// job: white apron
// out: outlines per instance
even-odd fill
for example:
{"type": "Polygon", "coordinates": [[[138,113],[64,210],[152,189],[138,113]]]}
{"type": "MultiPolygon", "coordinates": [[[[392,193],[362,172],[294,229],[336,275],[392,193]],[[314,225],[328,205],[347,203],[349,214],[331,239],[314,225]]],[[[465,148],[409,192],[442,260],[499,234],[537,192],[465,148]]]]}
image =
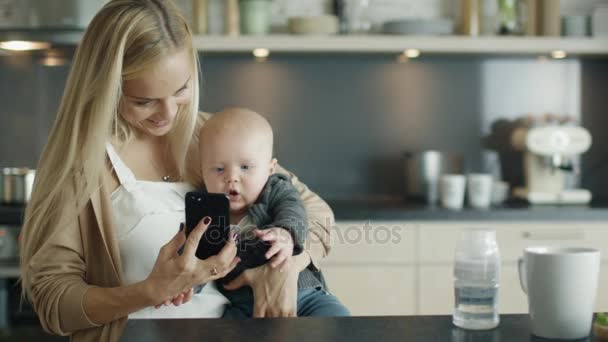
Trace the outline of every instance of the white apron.
{"type": "MultiPolygon", "coordinates": [[[[184,200],[186,192],[194,190],[192,186],[187,183],[158,182],[137,180],[132,172],[122,161],[111,144],[107,143],[106,149],[120,183],[119,187],[111,193],[111,198],[118,239],[125,286],[144,280],[152,270],[161,247],[174,237],[179,228],[179,224],[185,221],[185,207],[184,200]]],[[[214,283],[210,281],[200,293],[194,295],[188,303],[177,306],[170,305],[159,308],[149,307],[129,315],[129,319],[140,318],[196,318],[221,317],[228,300],[217,289],[214,283]]]]}

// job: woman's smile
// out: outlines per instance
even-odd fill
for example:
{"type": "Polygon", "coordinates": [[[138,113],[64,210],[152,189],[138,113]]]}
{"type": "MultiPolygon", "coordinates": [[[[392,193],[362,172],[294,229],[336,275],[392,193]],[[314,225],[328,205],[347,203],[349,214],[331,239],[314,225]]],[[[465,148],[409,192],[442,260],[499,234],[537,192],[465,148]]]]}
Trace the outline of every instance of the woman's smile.
{"type": "Polygon", "coordinates": [[[161,128],[166,126],[171,122],[168,120],[161,120],[147,119],[147,121],[151,123],[155,126],[161,128]]]}

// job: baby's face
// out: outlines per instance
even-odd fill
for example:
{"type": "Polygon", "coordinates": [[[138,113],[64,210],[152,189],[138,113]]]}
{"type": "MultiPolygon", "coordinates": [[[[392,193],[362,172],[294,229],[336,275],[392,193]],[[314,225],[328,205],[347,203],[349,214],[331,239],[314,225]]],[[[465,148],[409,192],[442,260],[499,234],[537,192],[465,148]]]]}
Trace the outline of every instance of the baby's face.
{"type": "Polygon", "coordinates": [[[271,158],[272,149],[268,144],[267,139],[254,134],[250,134],[232,137],[227,134],[219,134],[213,139],[206,139],[201,149],[201,165],[204,184],[208,192],[228,194],[230,202],[230,209],[232,213],[242,213],[257,200],[268,178],[274,171],[276,160],[271,158]]]}

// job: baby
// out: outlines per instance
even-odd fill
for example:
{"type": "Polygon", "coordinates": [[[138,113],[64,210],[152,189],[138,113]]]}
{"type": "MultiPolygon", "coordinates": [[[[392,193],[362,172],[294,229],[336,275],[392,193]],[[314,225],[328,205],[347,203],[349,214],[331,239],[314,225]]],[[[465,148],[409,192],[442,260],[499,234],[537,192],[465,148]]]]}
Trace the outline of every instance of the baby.
{"type": "MultiPolygon", "coordinates": [[[[235,278],[246,269],[256,267],[269,261],[273,267],[284,267],[287,258],[303,252],[308,223],[305,209],[299,194],[285,174],[275,173],[277,162],[273,157],[273,134],[271,126],[266,119],[251,110],[240,108],[229,108],[213,115],[201,128],[199,149],[202,180],[206,191],[213,193],[223,193],[228,196],[230,205],[230,222],[239,235],[239,256],[241,260],[237,267],[218,283],[225,284],[235,278]]],[[[336,298],[325,291],[320,280],[311,270],[306,269],[300,273],[298,280],[298,316],[342,316],[349,315],[348,311],[336,298]]],[[[219,287],[232,304],[225,311],[224,317],[253,317],[253,296],[250,288],[229,291],[219,287]]]]}

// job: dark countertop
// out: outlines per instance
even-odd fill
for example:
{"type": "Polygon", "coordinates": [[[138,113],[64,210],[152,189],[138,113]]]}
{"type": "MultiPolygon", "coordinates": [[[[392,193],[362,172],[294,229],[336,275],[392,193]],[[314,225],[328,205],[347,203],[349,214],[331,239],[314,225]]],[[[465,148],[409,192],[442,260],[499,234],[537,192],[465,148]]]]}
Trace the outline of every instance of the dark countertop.
{"type": "Polygon", "coordinates": [[[608,204],[572,205],[553,205],[531,206],[525,202],[513,201],[499,207],[493,207],[487,210],[476,210],[465,207],[462,211],[454,211],[437,207],[431,207],[418,202],[406,202],[402,200],[388,199],[384,200],[328,200],[328,204],[332,207],[337,221],[355,220],[360,221],[374,220],[423,221],[514,221],[608,221],[608,204]]]}
{"type": "Polygon", "coordinates": [[[43,331],[42,327],[38,325],[18,325],[20,326],[5,328],[0,328],[0,341],[7,342],[34,342],[39,341],[48,342],[69,342],[69,337],[50,335],[43,331]]]}
{"type": "MultiPolygon", "coordinates": [[[[550,341],[531,336],[528,315],[502,315],[499,327],[488,331],[466,331],[453,326],[451,316],[407,316],[328,318],[266,319],[234,320],[229,319],[185,320],[130,320],[121,341],[144,341],[149,342],[174,340],[178,335],[180,341],[288,341],[292,342],[307,341],[335,341],[354,342],[361,341],[388,342],[397,341],[478,342],[511,341],[515,342],[530,341],[550,341]]],[[[582,341],[592,341],[590,337],[582,341]]]]}
{"type": "MultiPolygon", "coordinates": [[[[130,320],[120,341],[132,342],[162,342],[178,340],[183,341],[288,341],[292,342],[307,341],[339,341],[349,342],[368,341],[379,342],[405,341],[418,342],[545,342],[554,340],[538,338],[530,334],[529,316],[525,313],[516,315],[501,315],[501,322],[496,329],[484,331],[467,331],[453,326],[451,316],[398,316],[376,317],[307,318],[255,319],[240,320],[234,319],[180,319],[130,320]]],[[[45,334],[39,326],[21,327],[0,329],[0,341],[68,341],[64,338],[45,334]]],[[[595,339],[591,336],[577,341],[592,341],[595,339]]]]}

